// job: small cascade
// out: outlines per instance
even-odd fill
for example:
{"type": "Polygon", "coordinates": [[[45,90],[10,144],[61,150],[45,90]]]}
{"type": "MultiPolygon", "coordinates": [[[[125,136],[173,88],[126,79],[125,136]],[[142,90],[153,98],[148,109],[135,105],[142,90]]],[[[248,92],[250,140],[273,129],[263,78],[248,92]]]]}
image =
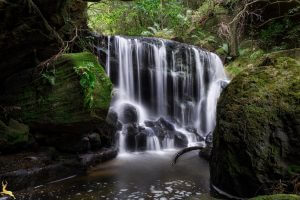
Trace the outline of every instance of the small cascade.
{"type": "Polygon", "coordinates": [[[125,136],[122,131],[118,131],[119,141],[119,149],[120,153],[122,153],[126,152],[125,136]]]}
{"type": "Polygon", "coordinates": [[[222,63],[218,56],[214,54],[193,46],[172,41],[154,38],[138,38],[115,36],[107,38],[107,45],[106,72],[110,77],[115,86],[115,91],[110,110],[117,113],[119,121],[123,126],[122,130],[119,135],[120,151],[156,150],[190,146],[201,140],[213,130],[215,126],[216,110],[217,101],[222,90],[228,82],[222,63]]]}
{"type": "Polygon", "coordinates": [[[162,142],[162,148],[165,149],[170,149],[174,148],[174,138],[171,138],[165,137],[162,142]]]}

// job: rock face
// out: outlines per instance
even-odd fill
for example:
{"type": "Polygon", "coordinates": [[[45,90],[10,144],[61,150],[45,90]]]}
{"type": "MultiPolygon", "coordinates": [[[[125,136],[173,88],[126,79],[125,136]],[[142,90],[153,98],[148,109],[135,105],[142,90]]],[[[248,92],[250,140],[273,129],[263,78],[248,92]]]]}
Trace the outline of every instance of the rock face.
{"type": "Polygon", "coordinates": [[[86,22],[85,11],[87,3],[80,0],[32,0],[14,0],[13,2],[1,1],[0,6],[1,11],[0,15],[1,19],[0,24],[1,29],[0,38],[0,72],[0,83],[8,77],[17,72],[34,67],[39,63],[49,58],[57,53],[60,49],[62,45],[60,40],[67,41],[72,39],[75,33],[75,26],[78,30],[86,28],[86,22]]]}
{"type": "Polygon", "coordinates": [[[217,119],[217,124],[214,134],[212,156],[210,164],[212,184],[222,190],[232,195],[243,197],[252,197],[259,194],[270,193],[270,189],[274,183],[278,183],[281,180],[290,180],[292,176],[300,174],[300,109],[299,105],[300,99],[300,63],[295,59],[272,54],[257,62],[254,68],[242,72],[236,77],[232,81],[223,93],[218,104],[217,119]]]}
{"type": "MultiPolygon", "coordinates": [[[[29,125],[32,133],[37,136],[40,142],[49,145],[54,145],[59,149],[70,151],[78,151],[75,149],[81,149],[88,150],[89,139],[88,134],[96,132],[102,137],[99,141],[104,145],[108,145],[111,141],[113,137],[113,128],[105,122],[106,116],[109,108],[111,96],[112,84],[102,68],[99,64],[95,56],[89,53],[76,53],[74,54],[65,54],[56,61],[54,65],[47,68],[41,71],[36,71],[32,69],[23,71],[11,77],[5,81],[3,93],[0,97],[0,104],[6,107],[17,107],[21,110],[10,113],[10,117],[17,119],[29,125]],[[78,146],[78,142],[83,145],[78,146]]],[[[97,143],[94,136],[93,143],[97,143]]]]}

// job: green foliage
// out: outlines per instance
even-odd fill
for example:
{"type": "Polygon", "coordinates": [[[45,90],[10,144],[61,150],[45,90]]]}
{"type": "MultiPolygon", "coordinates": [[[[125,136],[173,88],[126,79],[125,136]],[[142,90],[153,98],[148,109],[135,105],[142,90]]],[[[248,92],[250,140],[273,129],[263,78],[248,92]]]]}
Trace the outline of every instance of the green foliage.
{"type": "Polygon", "coordinates": [[[142,29],[141,25],[139,24],[139,20],[136,12],[132,10],[133,7],[131,3],[128,3],[120,1],[115,1],[105,0],[98,3],[89,3],[88,15],[89,19],[89,27],[90,27],[97,32],[107,35],[125,34],[128,35],[136,35],[140,33],[142,29]]]}
{"type": "Polygon", "coordinates": [[[300,45],[300,40],[299,36],[300,32],[300,25],[292,22],[287,18],[283,20],[281,20],[275,21],[271,23],[265,28],[260,32],[260,34],[261,42],[264,48],[270,50],[280,50],[290,48],[294,48],[300,45]]]}
{"type": "Polygon", "coordinates": [[[88,108],[92,108],[94,101],[93,93],[94,93],[96,77],[92,70],[92,69],[94,66],[95,65],[91,62],[87,62],[83,64],[85,65],[73,67],[75,71],[79,76],[80,74],[80,84],[84,90],[84,97],[85,95],[84,103],[88,108]]]}
{"type": "Polygon", "coordinates": [[[89,26],[94,30],[103,34],[110,35],[143,35],[152,35],[157,37],[172,38],[173,32],[177,30],[184,31],[180,29],[186,22],[185,10],[181,2],[182,1],[172,0],[161,3],[161,0],[139,0],[132,2],[111,1],[105,0],[95,4],[90,2],[88,11],[89,19],[89,26]]]}
{"type": "Polygon", "coordinates": [[[166,28],[162,29],[160,27],[156,22],[154,25],[154,27],[148,27],[149,30],[147,31],[142,32],[142,35],[145,36],[159,37],[160,38],[170,39],[174,38],[174,33],[173,35],[174,31],[172,30],[170,30],[166,28]]]}

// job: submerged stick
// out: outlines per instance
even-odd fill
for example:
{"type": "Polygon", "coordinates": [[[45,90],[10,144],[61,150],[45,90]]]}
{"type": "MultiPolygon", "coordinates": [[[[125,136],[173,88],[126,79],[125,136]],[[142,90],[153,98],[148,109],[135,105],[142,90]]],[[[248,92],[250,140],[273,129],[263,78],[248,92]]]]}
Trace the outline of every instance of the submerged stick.
{"type": "Polygon", "coordinates": [[[181,150],[177,153],[173,160],[172,164],[175,165],[179,157],[186,153],[191,152],[189,151],[199,150],[203,150],[204,148],[199,146],[195,146],[193,147],[188,147],[181,150]]]}

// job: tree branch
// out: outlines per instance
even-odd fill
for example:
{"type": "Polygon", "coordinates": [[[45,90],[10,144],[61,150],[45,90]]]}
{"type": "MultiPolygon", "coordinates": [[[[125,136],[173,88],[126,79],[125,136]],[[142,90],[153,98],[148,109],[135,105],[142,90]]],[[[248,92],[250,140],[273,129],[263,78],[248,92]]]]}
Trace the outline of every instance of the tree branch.
{"type": "Polygon", "coordinates": [[[188,152],[196,150],[201,150],[205,148],[199,146],[195,146],[193,147],[189,147],[185,148],[177,153],[173,160],[172,164],[175,165],[179,157],[188,152]]]}
{"type": "Polygon", "coordinates": [[[270,22],[274,20],[275,20],[287,17],[291,17],[295,16],[300,15],[300,13],[296,13],[292,15],[285,15],[276,17],[269,19],[258,26],[259,27],[261,27],[270,22]]]}

